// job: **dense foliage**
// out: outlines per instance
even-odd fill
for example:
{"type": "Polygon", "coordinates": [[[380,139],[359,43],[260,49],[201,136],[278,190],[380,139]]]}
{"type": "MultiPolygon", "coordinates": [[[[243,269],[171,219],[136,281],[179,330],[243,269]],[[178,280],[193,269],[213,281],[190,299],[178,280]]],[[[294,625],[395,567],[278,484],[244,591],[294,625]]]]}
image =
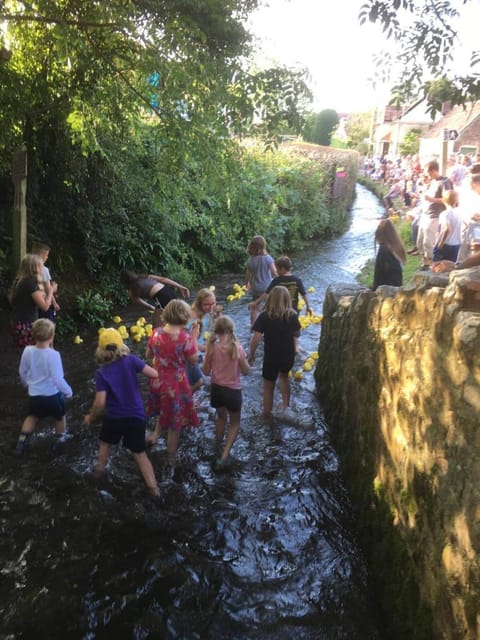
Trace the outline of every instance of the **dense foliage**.
{"type": "Polygon", "coordinates": [[[299,158],[247,148],[240,140],[254,135],[273,149],[277,134],[285,130],[298,131],[303,127],[302,114],[310,95],[302,72],[279,68],[253,72],[245,63],[249,39],[242,20],[257,3],[253,0],[198,2],[191,0],[84,2],[80,0],[39,0],[31,4],[6,0],[0,18],[7,27],[3,44],[8,54],[0,59],[0,181],[2,186],[0,204],[1,249],[5,265],[11,245],[11,152],[25,142],[28,154],[28,241],[42,240],[52,245],[51,264],[54,273],[81,292],[82,307],[94,306],[96,288],[111,302],[119,301],[118,270],[126,266],[165,274],[191,285],[209,272],[224,268],[243,269],[246,243],[251,235],[265,233],[273,250],[296,249],[308,240],[341,227],[331,210],[331,169],[299,158]]]}
{"type": "Polygon", "coordinates": [[[470,72],[459,74],[455,68],[454,59],[455,49],[462,46],[457,28],[458,20],[464,6],[470,4],[473,0],[364,0],[359,16],[361,24],[367,21],[379,24],[387,38],[397,42],[397,53],[379,52],[378,59],[380,75],[389,77],[392,70],[399,69],[393,94],[394,99],[401,103],[405,103],[422,93],[428,101],[432,114],[441,109],[442,102],[449,100],[454,104],[465,104],[468,100],[480,100],[480,75],[478,69],[480,58],[480,50],[470,52],[470,72]]]}
{"type": "Polygon", "coordinates": [[[333,132],[339,123],[339,118],[337,112],[332,109],[325,109],[318,113],[311,114],[306,118],[306,122],[303,133],[303,137],[305,141],[326,146],[330,145],[333,132]]]}

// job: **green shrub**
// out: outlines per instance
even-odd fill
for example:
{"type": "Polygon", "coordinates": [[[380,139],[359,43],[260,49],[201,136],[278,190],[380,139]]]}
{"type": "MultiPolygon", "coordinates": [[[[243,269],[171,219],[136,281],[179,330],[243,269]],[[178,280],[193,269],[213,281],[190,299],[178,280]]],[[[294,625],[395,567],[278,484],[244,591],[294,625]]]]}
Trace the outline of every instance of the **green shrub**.
{"type": "Polygon", "coordinates": [[[104,298],[103,298],[101,294],[90,289],[87,289],[84,294],[77,296],[76,301],[78,315],[81,321],[94,326],[102,326],[105,321],[110,315],[112,306],[110,302],[104,298]]]}

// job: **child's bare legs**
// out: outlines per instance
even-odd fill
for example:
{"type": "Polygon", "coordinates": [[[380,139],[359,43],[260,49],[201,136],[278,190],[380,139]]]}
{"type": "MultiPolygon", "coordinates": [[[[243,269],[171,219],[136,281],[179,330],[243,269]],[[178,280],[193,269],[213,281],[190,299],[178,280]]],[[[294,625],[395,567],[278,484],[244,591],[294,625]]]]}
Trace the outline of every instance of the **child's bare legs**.
{"type": "Polygon", "coordinates": [[[156,479],[152,465],[150,461],[145,452],[139,453],[133,453],[133,456],[139,468],[146,485],[152,495],[156,496],[160,496],[160,493],[156,479]]]}
{"type": "Polygon", "coordinates": [[[98,454],[97,461],[94,467],[93,473],[95,477],[99,478],[104,474],[109,459],[112,446],[111,444],[101,441],[100,441],[98,454]]]}
{"type": "Polygon", "coordinates": [[[168,429],[167,443],[168,463],[169,465],[174,466],[180,437],[180,430],[168,429]]]}
{"type": "Polygon", "coordinates": [[[263,417],[270,417],[273,407],[273,402],[275,385],[275,381],[271,381],[264,378],[263,381],[263,417]]]}
{"type": "Polygon", "coordinates": [[[221,451],[224,438],[228,414],[227,410],[223,407],[221,407],[216,409],[216,420],[215,424],[216,442],[216,450],[221,451]]]}
{"type": "Polygon", "coordinates": [[[224,448],[221,457],[222,461],[226,461],[229,455],[231,449],[233,445],[237,438],[239,430],[240,424],[240,412],[229,412],[230,419],[228,431],[226,440],[224,448]]]}
{"type": "Polygon", "coordinates": [[[155,444],[160,436],[161,432],[161,430],[159,422],[159,418],[157,418],[155,425],[154,431],[149,433],[146,438],[146,443],[150,446],[155,444]]]}
{"type": "Polygon", "coordinates": [[[40,419],[35,416],[28,415],[25,419],[22,425],[21,429],[21,433],[28,434],[32,434],[39,420],[40,419]]]}
{"type": "Polygon", "coordinates": [[[286,409],[289,405],[290,395],[290,385],[288,375],[289,373],[279,372],[278,380],[279,388],[281,394],[282,400],[282,410],[286,409]]]}
{"type": "Polygon", "coordinates": [[[16,445],[15,454],[20,457],[24,452],[29,438],[33,432],[39,420],[36,416],[29,415],[25,419],[22,425],[20,434],[16,445]]]}
{"type": "Polygon", "coordinates": [[[66,429],[66,419],[64,415],[60,420],[55,421],[55,432],[57,435],[61,435],[65,433],[66,429]]]}

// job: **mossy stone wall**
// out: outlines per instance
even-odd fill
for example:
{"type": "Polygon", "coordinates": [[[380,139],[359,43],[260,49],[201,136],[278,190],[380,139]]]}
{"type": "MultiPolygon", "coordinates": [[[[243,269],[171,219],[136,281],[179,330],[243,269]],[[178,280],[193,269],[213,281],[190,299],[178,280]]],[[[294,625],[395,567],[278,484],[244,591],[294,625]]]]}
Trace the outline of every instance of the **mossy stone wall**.
{"type": "Polygon", "coordinates": [[[316,379],[318,391],[353,499],[360,535],[369,558],[372,577],[385,612],[389,637],[414,639],[477,640],[480,633],[480,267],[440,276],[419,274],[403,289],[382,287],[376,292],[357,287],[339,285],[326,291],[316,379]]]}

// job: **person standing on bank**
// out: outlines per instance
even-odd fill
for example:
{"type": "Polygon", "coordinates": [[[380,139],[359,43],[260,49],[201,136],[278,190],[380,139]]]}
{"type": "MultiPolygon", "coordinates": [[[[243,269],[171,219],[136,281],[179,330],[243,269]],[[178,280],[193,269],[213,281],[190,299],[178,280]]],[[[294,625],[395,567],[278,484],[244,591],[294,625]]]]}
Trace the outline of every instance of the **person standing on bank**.
{"type": "Polygon", "coordinates": [[[22,260],[15,280],[9,294],[9,301],[11,305],[11,330],[16,345],[21,348],[33,344],[32,329],[33,322],[38,319],[39,309],[46,313],[51,306],[57,289],[57,284],[52,281],[48,293],[43,289],[42,278],[43,262],[39,255],[26,254],[22,260]]]}
{"type": "Polygon", "coordinates": [[[439,215],[447,208],[444,202],[444,192],[453,189],[451,181],[440,174],[438,161],[434,160],[427,164],[427,171],[430,181],[423,197],[427,207],[420,219],[417,241],[417,247],[422,256],[422,260],[421,269],[428,270],[432,264],[433,258],[433,250],[439,229],[439,215]]]}
{"type": "Polygon", "coordinates": [[[379,224],[375,232],[375,243],[378,247],[375,261],[374,274],[373,291],[382,285],[387,285],[400,287],[403,283],[403,266],[406,260],[406,252],[395,226],[390,219],[384,219],[379,224]]]}

